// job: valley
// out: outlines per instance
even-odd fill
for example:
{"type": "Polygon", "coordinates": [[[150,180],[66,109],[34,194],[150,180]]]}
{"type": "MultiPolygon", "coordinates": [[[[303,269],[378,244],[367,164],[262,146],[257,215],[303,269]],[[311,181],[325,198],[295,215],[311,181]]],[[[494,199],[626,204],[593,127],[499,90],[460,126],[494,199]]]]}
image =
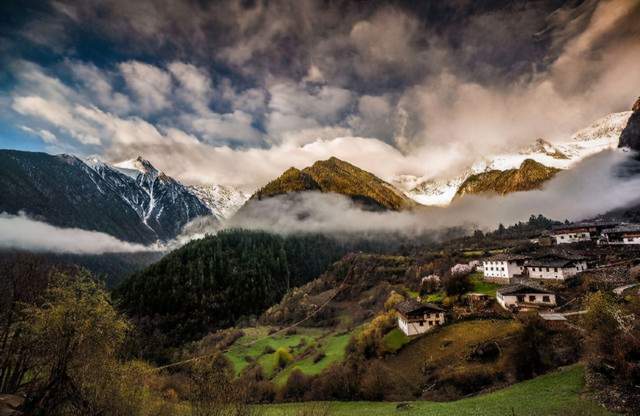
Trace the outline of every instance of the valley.
{"type": "Polygon", "coordinates": [[[379,1],[265,0],[0,0],[0,416],[640,416],[640,0],[379,1]]]}

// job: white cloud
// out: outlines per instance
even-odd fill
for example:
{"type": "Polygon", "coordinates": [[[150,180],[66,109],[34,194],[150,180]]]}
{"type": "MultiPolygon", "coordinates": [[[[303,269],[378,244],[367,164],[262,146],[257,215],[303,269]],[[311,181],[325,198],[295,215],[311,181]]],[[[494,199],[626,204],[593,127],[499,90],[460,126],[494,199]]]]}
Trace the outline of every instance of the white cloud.
{"type": "Polygon", "coordinates": [[[636,174],[625,174],[625,168],[630,172],[637,171],[639,162],[626,153],[619,151],[610,151],[585,160],[572,170],[563,172],[547,183],[543,190],[517,193],[497,197],[477,196],[466,196],[445,208],[432,207],[400,212],[380,212],[362,211],[343,195],[314,193],[295,194],[253,201],[225,226],[255,228],[280,233],[305,232],[400,232],[410,235],[417,235],[451,227],[466,226],[470,228],[495,229],[499,223],[510,224],[528,219],[530,215],[542,214],[553,219],[581,220],[633,203],[637,203],[640,190],[640,180],[636,174]]]}
{"type": "Polygon", "coordinates": [[[130,61],[119,64],[119,68],[128,86],[136,96],[141,109],[145,113],[151,113],[163,110],[171,106],[170,96],[171,90],[171,78],[169,74],[163,70],[155,66],[135,61],[130,61]]]}
{"type": "Polygon", "coordinates": [[[46,252],[84,254],[98,254],[120,252],[127,252],[148,251],[154,249],[140,245],[124,242],[104,233],[73,228],[62,228],[53,226],[44,222],[34,220],[22,215],[11,215],[4,213],[0,213],[0,249],[21,249],[46,252]]]}
{"type": "Polygon", "coordinates": [[[108,111],[112,111],[118,114],[125,114],[129,112],[132,106],[131,102],[127,96],[119,92],[114,91],[112,87],[114,80],[114,76],[99,69],[94,65],[75,61],[69,61],[68,65],[76,79],[80,81],[84,87],[91,93],[96,103],[102,106],[108,111]]]}
{"type": "Polygon", "coordinates": [[[46,143],[50,144],[54,144],[58,143],[58,139],[53,133],[48,130],[44,129],[34,129],[27,126],[19,126],[22,130],[32,134],[36,135],[42,139],[46,143]]]}

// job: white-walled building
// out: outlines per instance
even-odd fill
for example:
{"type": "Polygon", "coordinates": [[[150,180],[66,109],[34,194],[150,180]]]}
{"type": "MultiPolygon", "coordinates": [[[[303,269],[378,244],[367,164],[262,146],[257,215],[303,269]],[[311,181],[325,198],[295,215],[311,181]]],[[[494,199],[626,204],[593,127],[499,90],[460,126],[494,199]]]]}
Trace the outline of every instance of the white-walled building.
{"type": "Polygon", "coordinates": [[[519,284],[506,286],[499,288],[496,292],[496,301],[505,309],[535,307],[551,307],[556,305],[556,297],[554,293],[545,289],[540,288],[533,285],[519,284]]]}
{"type": "Polygon", "coordinates": [[[604,229],[614,227],[618,224],[617,223],[611,222],[595,221],[597,222],[583,222],[564,225],[554,227],[551,232],[556,244],[566,244],[590,241],[597,239],[604,229]]]}
{"type": "Polygon", "coordinates": [[[556,244],[567,244],[585,241],[591,241],[591,233],[587,227],[571,227],[569,228],[555,229],[551,232],[555,240],[556,244]]]}
{"type": "Polygon", "coordinates": [[[445,311],[438,306],[428,303],[423,303],[411,299],[395,305],[398,313],[398,327],[405,335],[410,336],[421,334],[426,332],[436,327],[445,323],[445,311]]]}
{"type": "Polygon", "coordinates": [[[499,254],[483,260],[483,273],[486,280],[509,280],[515,276],[522,275],[525,270],[524,266],[526,261],[529,257],[524,255],[510,254],[499,254]]]}
{"type": "Polygon", "coordinates": [[[586,258],[580,256],[566,255],[553,255],[553,254],[536,258],[527,262],[526,266],[528,277],[532,279],[553,280],[565,280],[583,271],[588,269],[586,258]]]}
{"type": "Polygon", "coordinates": [[[602,238],[600,241],[601,244],[618,244],[627,245],[640,244],[640,225],[636,224],[628,224],[615,227],[614,228],[606,229],[602,232],[602,238]]]}

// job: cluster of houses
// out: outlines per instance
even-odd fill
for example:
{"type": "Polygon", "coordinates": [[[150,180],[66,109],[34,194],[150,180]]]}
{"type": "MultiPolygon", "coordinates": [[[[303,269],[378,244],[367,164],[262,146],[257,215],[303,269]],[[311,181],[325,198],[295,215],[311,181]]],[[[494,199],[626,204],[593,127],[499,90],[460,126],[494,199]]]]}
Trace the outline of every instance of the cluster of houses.
{"type": "MultiPolygon", "coordinates": [[[[452,275],[459,273],[468,273],[465,267],[483,271],[485,281],[504,284],[496,290],[496,302],[506,310],[519,310],[552,308],[557,305],[555,293],[541,286],[539,282],[563,282],[588,269],[590,259],[583,255],[563,250],[557,249],[535,254],[518,254],[502,253],[483,260],[481,264],[456,265],[452,270],[452,275]]],[[[612,222],[598,221],[594,222],[582,222],[554,227],[551,232],[552,241],[558,246],[575,243],[594,242],[600,245],[629,245],[640,244],[640,224],[624,224],[612,222]]],[[[436,305],[412,299],[399,303],[396,307],[398,314],[398,327],[408,336],[421,334],[445,323],[445,311],[436,305]]],[[[547,313],[543,319],[558,320],[565,319],[559,314],[547,313]]],[[[440,277],[434,275],[423,278],[423,281],[439,283],[440,277]]]]}
{"type": "Polygon", "coordinates": [[[582,222],[558,226],[552,229],[551,234],[556,244],[569,244],[573,243],[594,241],[602,245],[616,245],[621,244],[625,245],[636,244],[640,244],[640,224],[625,224],[614,222],[602,222],[582,222]]]}
{"type": "Polygon", "coordinates": [[[499,254],[484,260],[481,267],[484,275],[485,280],[497,283],[510,283],[512,279],[521,277],[534,279],[564,281],[580,272],[587,270],[587,258],[581,255],[569,253],[547,253],[534,256],[517,254],[508,254],[499,254]]]}

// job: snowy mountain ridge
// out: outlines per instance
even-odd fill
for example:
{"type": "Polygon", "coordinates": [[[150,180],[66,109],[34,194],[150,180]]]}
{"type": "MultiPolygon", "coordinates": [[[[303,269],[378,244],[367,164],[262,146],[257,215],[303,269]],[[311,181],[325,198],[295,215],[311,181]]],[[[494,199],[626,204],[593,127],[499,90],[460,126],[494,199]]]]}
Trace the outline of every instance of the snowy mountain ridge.
{"type": "Polygon", "coordinates": [[[206,205],[207,205],[215,217],[219,220],[229,219],[249,198],[249,195],[238,189],[229,186],[219,185],[192,185],[187,188],[206,205]]]}
{"type": "Polygon", "coordinates": [[[597,120],[589,126],[573,134],[567,141],[551,143],[543,139],[538,139],[530,145],[512,152],[493,155],[478,160],[458,175],[451,177],[433,178],[427,179],[409,175],[405,175],[392,179],[395,185],[405,190],[406,194],[417,202],[424,205],[446,206],[453,200],[460,186],[469,176],[493,170],[505,170],[518,168],[527,159],[531,159],[548,167],[566,170],[585,158],[605,150],[617,148],[620,135],[632,113],[631,111],[610,114],[597,120]]]}

